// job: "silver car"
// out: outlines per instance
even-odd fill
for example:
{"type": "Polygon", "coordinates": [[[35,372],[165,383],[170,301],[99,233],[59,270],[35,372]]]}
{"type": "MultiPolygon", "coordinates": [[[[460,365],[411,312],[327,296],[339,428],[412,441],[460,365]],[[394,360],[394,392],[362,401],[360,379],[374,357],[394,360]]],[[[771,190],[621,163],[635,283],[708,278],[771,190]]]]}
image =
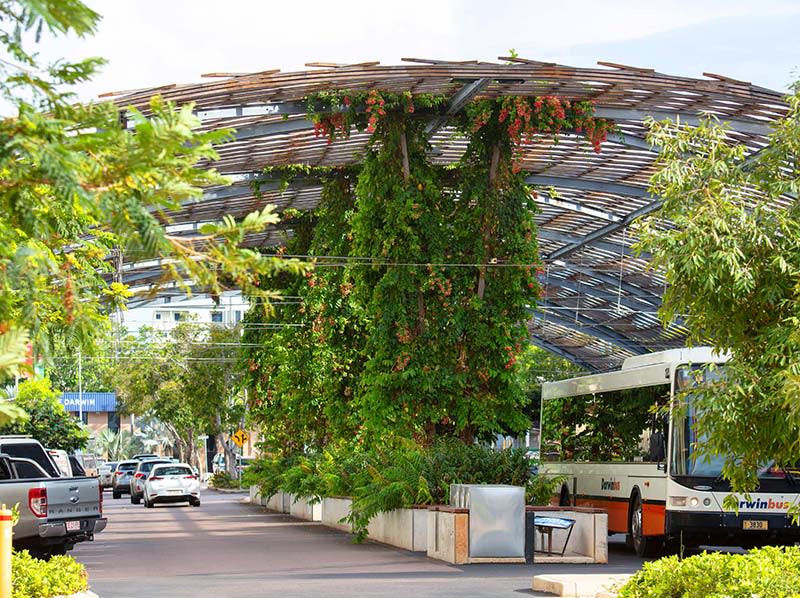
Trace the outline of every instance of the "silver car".
{"type": "Polygon", "coordinates": [[[144,482],[148,475],[155,465],[172,463],[172,459],[167,458],[161,459],[145,459],[139,462],[138,466],[130,480],[130,500],[132,504],[140,504],[143,495],[144,487],[144,482]]]}
{"type": "Polygon", "coordinates": [[[118,499],[124,493],[130,493],[130,481],[139,463],[138,459],[119,462],[115,471],[112,482],[112,490],[113,498],[118,499]]]}
{"type": "Polygon", "coordinates": [[[195,507],[200,507],[200,481],[191,466],[185,463],[155,465],[144,483],[144,506],[152,509],[156,503],[188,502],[195,507]]]}
{"type": "Polygon", "coordinates": [[[104,489],[111,488],[114,474],[118,462],[114,461],[115,462],[107,462],[100,466],[99,471],[99,476],[101,487],[104,489]]]}

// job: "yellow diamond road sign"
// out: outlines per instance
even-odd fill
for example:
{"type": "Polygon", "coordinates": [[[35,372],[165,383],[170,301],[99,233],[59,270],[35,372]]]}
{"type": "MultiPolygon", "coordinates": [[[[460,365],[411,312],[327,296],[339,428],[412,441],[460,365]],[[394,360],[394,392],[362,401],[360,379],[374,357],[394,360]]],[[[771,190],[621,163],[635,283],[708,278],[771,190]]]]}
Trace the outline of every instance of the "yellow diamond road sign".
{"type": "Polygon", "coordinates": [[[234,442],[241,448],[245,443],[248,439],[248,435],[244,430],[238,429],[231,437],[234,442]]]}

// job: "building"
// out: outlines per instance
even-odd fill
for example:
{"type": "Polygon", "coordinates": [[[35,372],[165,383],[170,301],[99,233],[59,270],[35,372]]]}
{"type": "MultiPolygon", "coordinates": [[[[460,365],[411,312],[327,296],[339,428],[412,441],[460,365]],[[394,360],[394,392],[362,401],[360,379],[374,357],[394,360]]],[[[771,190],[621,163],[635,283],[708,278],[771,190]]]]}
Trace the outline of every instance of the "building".
{"type": "Polygon", "coordinates": [[[93,436],[102,430],[107,428],[117,433],[122,429],[127,429],[133,432],[133,422],[131,416],[121,416],[117,411],[116,392],[82,392],[82,401],[80,401],[78,392],[66,392],[60,397],[60,401],[67,411],[76,417],[81,416],[84,424],[86,424],[93,436]]]}
{"type": "Polygon", "coordinates": [[[160,297],[140,307],[134,307],[127,311],[118,313],[114,317],[130,332],[135,333],[141,328],[145,326],[163,330],[168,330],[183,321],[193,321],[201,323],[214,323],[222,325],[235,325],[241,321],[249,306],[239,292],[230,292],[222,294],[218,305],[210,297],[202,295],[190,297],[180,296],[176,297],[170,296],[160,297]]]}

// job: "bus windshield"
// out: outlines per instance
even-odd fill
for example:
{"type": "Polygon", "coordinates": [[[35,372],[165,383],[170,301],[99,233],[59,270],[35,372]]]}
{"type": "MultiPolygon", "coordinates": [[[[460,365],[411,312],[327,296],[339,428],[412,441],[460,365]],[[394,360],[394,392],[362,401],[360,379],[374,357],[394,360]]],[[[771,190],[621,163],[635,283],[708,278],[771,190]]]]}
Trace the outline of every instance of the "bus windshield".
{"type": "MultiPolygon", "coordinates": [[[[697,416],[692,393],[688,391],[701,385],[712,384],[724,377],[724,366],[716,366],[709,368],[702,366],[682,366],[676,369],[675,390],[685,404],[682,414],[673,412],[671,474],[677,477],[690,477],[711,478],[719,482],[722,481],[722,469],[725,462],[725,456],[702,454],[701,448],[706,442],[706,435],[698,434],[696,429],[697,416]]],[[[797,473],[795,467],[788,471],[772,461],[760,467],[758,476],[762,480],[792,480],[797,473]]]]}

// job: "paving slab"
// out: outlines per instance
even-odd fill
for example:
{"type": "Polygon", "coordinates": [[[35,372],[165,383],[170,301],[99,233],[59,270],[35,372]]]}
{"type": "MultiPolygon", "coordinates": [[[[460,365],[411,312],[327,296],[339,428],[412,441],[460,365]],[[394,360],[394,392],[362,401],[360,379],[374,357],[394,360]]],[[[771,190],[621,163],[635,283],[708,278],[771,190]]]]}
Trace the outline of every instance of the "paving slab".
{"type": "Polygon", "coordinates": [[[626,582],[630,574],[577,573],[570,574],[557,574],[537,575],[533,577],[532,589],[536,592],[541,592],[561,597],[576,598],[612,598],[617,595],[613,590],[626,582]]]}

